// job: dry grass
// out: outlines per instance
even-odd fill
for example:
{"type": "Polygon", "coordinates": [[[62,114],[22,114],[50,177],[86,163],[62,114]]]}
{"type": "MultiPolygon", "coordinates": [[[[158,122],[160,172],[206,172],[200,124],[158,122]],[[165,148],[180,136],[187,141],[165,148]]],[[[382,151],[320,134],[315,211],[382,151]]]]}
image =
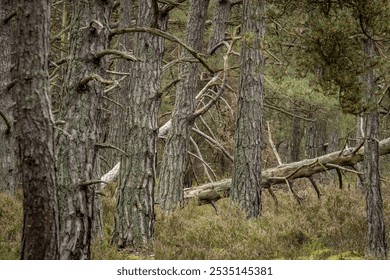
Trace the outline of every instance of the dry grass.
{"type": "Polygon", "coordinates": [[[19,259],[20,257],[20,245],[22,226],[22,205],[20,197],[14,197],[6,193],[0,193],[0,259],[6,260],[19,259]]]}
{"type": "MultiPolygon", "coordinates": [[[[321,189],[324,195],[319,202],[311,189],[303,188],[299,190],[299,194],[305,198],[300,206],[289,193],[284,191],[277,191],[279,206],[277,210],[268,193],[264,192],[263,211],[262,218],[249,220],[227,198],[217,202],[221,214],[217,215],[211,206],[197,206],[194,202],[190,203],[182,210],[176,212],[169,216],[165,216],[157,211],[156,222],[155,259],[364,259],[366,242],[365,198],[353,187],[340,190],[335,186],[329,186],[321,189]]],[[[19,259],[22,222],[22,207],[20,194],[16,198],[0,192],[0,259],[19,259]]],[[[132,255],[124,251],[119,251],[110,244],[115,206],[114,201],[109,197],[105,197],[103,202],[105,217],[105,236],[103,240],[97,239],[93,242],[92,251],[92,259],[145,259],[143,255],[132,255]]],[[[389,183],[384,183],[382,190],[387,231],[390,229],[390,190],[389,183]]],[[[388,244],[390,244],[389,233],[388,244]]]]}
{"type": "MultiPolygon", "coordinates": [[[[365,199],[355,188],[340,190],[335,187],[322,188],[323,196],[319,202],[311,189],[300,190],[299,194],[304,197],[304,202],[300,205],[294,200],[290,194],[282,191],[278,191],[279,206],[277,211],[268,193],[264,194],[263,216],[258,219],[246,220],[244,216],[227,198],[218,202],[220,214],[216,215],[211,206],[198,207],[194,204],[188,205],[184,210],[175,212],[170,217],[159,217],[156,226],[156,242],[155,246],[156,258],[161,259],[349,259],[364,258],[366,241],[365,199]]],[[[385,212],[387,228],[390,228],[389,187],[384,185],[385,212]]]]}

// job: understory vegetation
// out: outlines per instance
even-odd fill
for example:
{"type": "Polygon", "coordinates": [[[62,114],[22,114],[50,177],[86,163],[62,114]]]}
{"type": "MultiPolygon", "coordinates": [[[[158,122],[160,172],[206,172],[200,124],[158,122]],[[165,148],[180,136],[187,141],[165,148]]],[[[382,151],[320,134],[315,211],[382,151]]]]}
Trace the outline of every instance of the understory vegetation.
{"type": "MultiPolygon", "coordinates": [[[[297,184],[297,191],[304,200],[299,205],[292,195],[282,186],[275,190],[278,201],[278,206],[269,194],[264,190],[263,213],[261,218],[247,220],[244,214],[227,199],[217,201],[218,216],[211,205],[198,206],[195,201],[189,201],[183,209],[166,216],[157,210],[154,250],[145,249],[143,253],[134,254],[128,251],[118,251],[110,242],[115,205],[112,197],[108,195],[104,197],[105,235],[103,239],[95,238],[92,250],[92,259],[125,259],[129,260],[140,259],[365,259],[367,225],[366,224],[364,196],[355,186],[354,180],[350,179],[350,183],[345,182],[343,189],[331,181],[321,187],[321,200],[317,199],[315,192],[303,181],[297,184]]],[[[0,259],[19,259],[22,222],[22,199],[20,195],[13,197],[1,192],[0,200],[0,259]]],[[[383,185],[384,212],[386,227],[390,228],[390,184],[384,178],[383,185]]],[[[389,235],[386,240],[389,244],[389,235]]]]}

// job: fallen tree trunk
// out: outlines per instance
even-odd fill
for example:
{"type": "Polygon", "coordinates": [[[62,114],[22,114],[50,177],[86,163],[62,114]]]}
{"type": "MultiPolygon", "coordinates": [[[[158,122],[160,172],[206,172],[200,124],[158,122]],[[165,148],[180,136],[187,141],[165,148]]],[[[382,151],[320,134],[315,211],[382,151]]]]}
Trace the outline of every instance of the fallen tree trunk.
{"type": "MultiPolygon", "coordinates": [[[[360,176],[359,172],[353,170],[347,170],[347,167],[354,167],[355,164],[363,160],[364,156],[364,147],[360,146],[354,148],[350,148],[324,155],[319,157],[286,164],[282,164],[276,167],[264,170],[262,176],[261,186],[264,188],[268,188],[274,185],[284,183],[289,184],[294,180],[300,178],[311,178],[312,175],[334,169],[338,170],[339,178],[342,170],[352,171],[360,176]]],[[[186,199],[193,198],[197,199],[200,204],[212,203],[217,200],[223,197],[229,196],[231,184],[231,178],[219,181],[210,183],[196,187],[184,189],[184,195],[186,199]]],[[[380,155],[390,154],[390,137],[379,142],[379,151],[380,155]]]]}

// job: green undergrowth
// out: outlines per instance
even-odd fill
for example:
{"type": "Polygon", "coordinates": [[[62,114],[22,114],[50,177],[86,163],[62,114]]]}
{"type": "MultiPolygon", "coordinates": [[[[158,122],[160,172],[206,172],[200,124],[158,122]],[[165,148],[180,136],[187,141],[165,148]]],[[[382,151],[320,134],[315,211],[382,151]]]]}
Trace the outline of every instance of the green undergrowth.
{"type": "MultiPolygon", "coordinates": [[[[92,246],[92,258],[97,260],[120,259],[134,260],[139,259],[296,259],[364,259],[365,253],[367,228],[366,224],[364,196],[354,186],[341,190],[334,185],[320,188],[323,195],[319,201],[311,188],[298,189],[298,194],[304,198],[300,205],[289,192],[282,190],[275,190],[279,203],[277,208],[267,191],[263,193],[263,210],[261,218],[248,220],[240,210],[227,199],[218,200],[217,205],[219,214],[209,205],[197,206],[195,202],[189,202],[184,209],[175,212],[168,216],[164,215],[157,209],[155,235],[154,254],[135,254],[128,251],[119,251],[109,243],[112,235],[115,204],[111,196],[103,197],[104,227],[104,238],[94,238],[92,246]]],[[[15,197],[0,192],[0,259],[19,259],[22,222],[22,205],[20,195],[15,197]]],[[[384,182],[382,189],[386,227],[389,232],[390,226],[390,186],[384,182]]],[[[390,244],[389,233],[386,241],[390,244]]]]}
{"type": "MultiPolygon", "coordinates": [[[[299,205],[289,192],[281,191],[276,192],[279,203],[277,210],[268,193],[264,193],[263,215],[259,218],[247,220],[244,214],[227,199],[218,201],[219,216],[211,206],[197,206],[193,202],[183,209],[168,216],[157,217],[155,253],[157,259],[364,259],[366,242],[366,234],[365,205],[364,198],[357,189],[353,188],[341,190],[335,187],[322,188],[323,196],[319,202],[311,188],[300,190],[299,194],[305,198],[299,205]]],[[[387,230],[390,224],[389,193],[389,187],[384,185],[383,189],[385,204],[385,211],[387,230]]]]}
{"type": "Polygon", "coordinates": [[[22,226],[22,207],[21,198],[17,196],[16,198],[6,193],[0,193],[0,259],[5,260],[19,259],[20,251],[20,245],[22,226]]]}

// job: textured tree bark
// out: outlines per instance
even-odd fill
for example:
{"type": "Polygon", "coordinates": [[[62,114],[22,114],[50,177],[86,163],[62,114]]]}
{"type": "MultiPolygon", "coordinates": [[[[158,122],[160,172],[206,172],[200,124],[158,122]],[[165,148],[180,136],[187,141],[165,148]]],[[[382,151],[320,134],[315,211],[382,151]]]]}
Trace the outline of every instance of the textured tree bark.
{"type": "Polygon", "coordinates": [[[111,8],[113,1],[90,1],[77,1],[73,3],[72,18],[73,25],[70,31],[70,45],[68,66],[62,91],[62,105],[58,118],[66,123],[58,131],[57,139],[58,155],[58,169],[60,189],[62,235],[60,259],[90,259],[90,246],[93,226],[94,190],[94,186],[87,183],[98,178],[97,169],[98,149],[96,144],[101,142],[101,136],[102,104],[104,85],[102,84],[108,60],[104,57],[97,59],[96,54],[107,48],[109,31],[108,27],[111,8]]]}
{"type": "MultiPolygon", "coordinates": [[[[293,117],[293,124],[291,136],[291,144],[290,142],[291,148],[291,160],[292,162],[297,161],[300,159],[300,151],[302,136],[302,128],[301,119],[297,117],[293,117]]],[[[298,113],[298,109],[294,108],[294,114],[298,113]]]]}
{"type": "Polygon", "coordinates": [[[231,5],[230,0],[218,0],[217,6],[216,9],[213,20],[212,27],[213,32],[209,42],[208,52],[209,54],[214,52],[219,48],[218,46],[225,38],[225,34],[227,23],[229,17],[230,9],[231,5]]]}
{"type": "MultiPolygon", "coordinates": [[[[172,124],[166,142],[162,160],[159,181],[159,200],[161,208],[165,211],[169,212],[178,207],[183,206],[184,199],[183,192],[186,168],[188,163],[188,149],[190,141],[190,129],[193,122],[196,102],[195,101],[199,79],[199,74],[198,63],[183,63],[180,67],[179,74],[182,79],[178,84],[174,109],[172,116],[172,124]]],[[[192,0],[190,3],[187,27],[186,43],[197,52],[201,52],[203,45],[203,38],[205,27],[205,23],[209,2],[209,0],[202,0],[196,1],[192,0]]],[[[184,51],[182,57],[190,57],[188,52],[184,51]]]]}
{"type": "Polygon", "coordinates": [[[262,167],[261,160],[261,144],[263,97],[264,92],[263,69],[264,62],[261,48],[264,32],[265,1],[261,0],[243,0],[242,29],[243,37],[241,53],[241,64],[240,87],[238,98],[236,128],[234,152],[234,160],[231,195],[231,198],[247,213],[248,217],[258,217],[261,213],[261,171],[262,167]]]}
{"type": "MultiPolygon", "coordinates": [[[[16,186],[16,158],[15,151],[16,147],[13,126],[14,119],[11,107],[12,103],[12,97],[9,90],[7,88],[11,81],[11,50],[12,46],[11,27],[11,22],[9,22],[0,24],[0,106],[0,112],[5,115],[0,118],[0,143],[5,143],[0,146],[0,191],[5,191],[14,194],[16,186]]],[[[0,0],[0,19],[3,20],[12,12],[12,1],[8,0],[0,0]]]]}
{"type": "MultiPolygon", "coordinates": [[[[299,178],[309,178],[315,174],[334,169],[353,166],[357,163],[363,161],[365,152],[364,146],[355,152],[355,148],[338,151],[312,159],[307,159],[296,162],[281,165],[274,168],[267,169],[262,171],[262,176],[260,184],[262,188],[267,188],[277,184],[285,184],[287,179],[292,181],[299,178]]],[[[206,204],[230,195],[231,193],[231,179],[227,178],[216,182],[210,183],[196,187],[190,188],[184,190],[184,198],[197,198],[200,204],[206,204]]],[[[379,142],[379,155],[390,154],[390,137],[379,142]]]]}
{"type": "MultiPolygon", "coordinates": [[[[111,146],[124,148],[124,144],[128,138],[123,128],[126,124],[125,118],[126,112],[127,96],[131,86],[132,80],[129,74],[132,71],[133,62],[123,59],[119,59],[116,63],[116,72],[121,74],[115,75],[115,79],[121,80],[121,85],[118,90],[114,90],[110,91],[105,94],[109,99],[104,100],[104,107],[108,112],[102,124],[102,130],[105,130],[102,141],[109,143],[111,146]]],[[[101,162],[101,170],[106,170],[106,165],[110,166],[114,166],[114,170],[119,174],[119,165],[118,160],[122,155],[121,151],[111,148],[102,151],[101,156],[106,160],[101,162]]],[[[133,0],[121,0],[120,5],[120,13],[119,28],[125,28],[131,26],[133,4],[133,0]]],[[[95,206],[94,231],[99,237],[103,237],[103,208],[100,194],[95,195],[95,206]]],[[[126,53],[130,53],[132,49],[133,43],[133,34],[123,34],[118,40],[118,50],[126,53]]],[[[100,177],[104,181],[110,181],[109,175],[100,177]]],[[[99,190],[101,190],[107,185],[102,183],[99,190]]]]}
{"type": "MultiPolygon", "coordinates": [[[[363,164],[364,178],[364,187],[366,194],[366,204],[368,228],[368,241],[367,254],[369,258],[383,259],[387,259],[387,248],[383,208],[383,202],[381,194],[381,183],[379,163],[379,115],[377,107],[377,98],[374,87],[374,70],[372,67],[368,69],[364,79],[366,93],[365,97],[368,109],[363,116],[365,139],[365,151],[363,164]]],[[[364,44],[364,50],[370,61],[374,55],[374,44],[372,38],[366,38],[364,44]]]]}
{"type": "Polygon", "coordinates": [[[322,120],[315,120],[317,121],[307,123],[306,140],[306,158],[314,158],[325,154],[327,146],[326,147],[327,142],[326,127],[326,122],[322,120]]]}
{"type": "Polygon", "coordinates": [[[55,172],[55,163],[53,131],[54,121],[52,116],[49,89],[49,75],[48,71],[50,0],[35,0],[33,1],[18,1],[17,12],[17,27],[15,32],[17,81],[12,91],[16,102],[15,118],[16,122],[15,130],[20,150],[20,164],[19,169],[21,173],[23,192],[23,231],[21,255],[21,259],[57,259],[59,255],[59,220],[56,177],[55,172]]]}
{"type": "MultiPolygon", "coordinates": [[[[120,247],[127,247],[136,251],[153,240],[154,228],[154,199],[157,131],[158,129],[157,118],[160,102],[160,96],[162,72],[162,62],[164,50],[162,37],[147,33],[136,33],[135,38],[134,55],[141,60],[131,64],[129,83],[126,84],[127,88],[122,93],[122,97],[126,102],[125,125],[122,136],[125,144],[122,148],[125,152],[121,157],[114,233],[113,242],[120,247]]],[[[167,18],[165,14],[161,14],[155,1],[151,0],[139,1],[137,20],[137,26],[144,27],[154,27],[162,30],[166,30],[167,18]]]]}

